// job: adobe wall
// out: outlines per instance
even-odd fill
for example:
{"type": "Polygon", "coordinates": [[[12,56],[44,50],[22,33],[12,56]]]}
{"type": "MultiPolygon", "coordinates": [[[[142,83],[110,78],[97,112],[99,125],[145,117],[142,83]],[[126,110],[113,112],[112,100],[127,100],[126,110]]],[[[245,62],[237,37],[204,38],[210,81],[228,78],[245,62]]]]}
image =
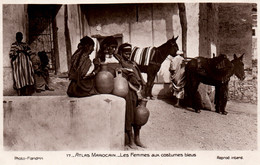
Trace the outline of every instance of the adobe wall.
{"type": "Polygon", "coordinates": [[[3,98],[3,124],[4,132],[3,146],[6,151],[54,151],[77,150],[101,150],[105,151],[114,150],[124,150],[125,128],[125,101],[123,98],[112,95],[103,94],[82,98],[70,98],[66,96],[23,96],[25,97],[9,96],[3,98]]]}
{"type": "MultiPolygon", "coordinates": [[[[123,5],[83,5],[79,5],[67,5],[67,32],[70,34],[65,37],[65,6],[63,5],[56,16],[59,55],[60,65],[59,72],[68,72],[68,61],[67,54],[72,55],[75,51],[81,37],[87,35],[91,36],[96,35],[108,36],[109,35],[122,34],[122,42],[128,42],[135,46],[143,47],[148,46],[159,46],[164,43],[173,36],[179,36],[177,43],[182,50],[182,34],[178,8],[177,4],[138,4],[138,6],[133,4],[123,5]]],[[[214,52],[217,54],[224,53],[231,57],[235,53],[239,54],[246,53],[245,60],[246,67],[251,66],[252,48],[252,39],[251,28],[252,24],[251,11],[252,7],[251,4],[221,4],[185,3],[187,24],[187,57],[194,57],[199,56],[211,57],[214,52]]],[[[12,86],[12,76],[10,62],[8,55],[11,43],[15,41],[15,34],[18,30],[24,33],[24,41],[26,41],[28,33],[27,31],[28,27],[27,5],[12,5],[3,5],[3,44],[4,90],[4,94],[14,93],[12,86]]],[[[168,70],[171,58],[167,58],[161,67],[155,82],[162,83],[169,82],[169,74],[168,70]]],[[[95,57],[95,52],[92,53],[91,58],[95,57]]]]}
{"type": "Polygon", "coordinates": [[[252,65],[252,18],[251,14],[252,10],[252,4],[248,3],[229,3],[225,3],[223,4],[219,4],[219,31],[220,53],[228,54],[227,55],[231,58],[229,59],[233,59],[233,54],[237,54],[238,56],[244,53],[245,53],[244,59],[245,67],[246,68],[251,67],[252,65]]]}
{"type": "Polygon", "coordinates": [[[27,42],[28,31],[27,30],[27,23],[28,19],[27,14],[27,5],[13,5],[15,4],[10,5],[4,4],[2,9],[3,11],[3,33],[2,31],[3,37],[3,52],[2,50],[3,56],[3,93],[6,94],[14,94],[15,92],[13,89],[13,83],[12,70],[9,56],[9,52],[11,47],[11,44],[15,42],[16,40],[16,33],[18,32],[22,32],[23,34],[23,42],[27,42]]]}
{"type": "MultiPolygon", "coordinates": [[[[181,27],[178,12],[178,8],[177,4],[138,4],[138,6],[129,4],[127,5],[86,5],[84,11],[87,18],[90,30],[90,35],[93,36],[97,35],[104,36],[114,35],[118,34],[122,34],[122,42],[128,42],[135,46],[143,47],[150,46],[160,46],[173,36],[179,36],[177,43],[180,49],[182,48],[182,42],[181,27]]],[[[158,79],[156,79],[156,82],[169,82],[169,68],[170,60],[166,59],[161,68],[158,74],[158,79]]]]}
{"type": "Polygon", "coordinates": [[[81,29],[82,29],[80,22],[81,22],[79,14],[79,10],[78,5],[67,5],[67,9],[65,7],[63,4],[56,16],[57,26],[58,28],[57,32],[58,36],[58,43],[60,66],[58,73],[59,72],[63,73],[68,71],[68,60],[67,55],[71,56],[75,51],[80,40],[86,33],[83,33],[81,29]],[[67,19],[67,25],[65,25],[65,10],[67,10],[67,19]],[[66,37],[65,33],[65,29],[66,31],[68,35],[66,37]]]}
{"type": "MultiPolygon", "coordinates": [[[[58,72],[62,73],[68,71],[68,60],[67,55],[72,56],[73,54],[76,50],[81,38],[87,35],[90,36],[90,31],[88,23],[88,21],[85,16],[82,12],[82,8],[78,5],[73,5],[69,4],[71,5],[67,5],[67,26],[66,28],[65,21],[65,9],[66,11],[65,5],[63,5],[56,16],[58,30],[57,31],[58,35],[58,39],[60,67],[58,72]],[[66,34],[65,29],[67,28],[67,32],[68,34],[66,37],[65,32],[66,34]]],[[[93,57],[94,59],[96,51],[94,52],[90,55],[92,59],[93,57]]],[[[94,41],[96,42],[95,38],[94,41]]]]}
{"type": "Polygon", "coordinates": [[[213,54],[217,55],[218,53],[219,44],[218,35],[219,24],[218,23],[218,4],[206,3],[201,3],[199,7],[199,53],[201,57],[205,57],[209,58],[213,57],[213,54]]]}
{"type": "MultiPolygon", "coordinates": [[[[172,4],[138,4],[138,6],[129,4],[127,5],[86,5],[83,9],[77,5],[67,5],[67,28],[65,25],[65,4],[60,8],[56,16],[59,58],[59,63],[58,72],[68,72],[68,55],[71,56],[75,51],[79,42],[80,38],[86,35],[100,35],[105,36],[118,34],[122,34],[122,42],[128,42],[135,46],[143,47],[150,46],[159,46],[164,43],[173,36],[179,36],[177,43],[179,45],[179,49],[182,49],[182,33],[179,15],[178,4],[170,3],[172,4]],[[66,29],[69,35],[65,35],[66,29]]],[[[199,17],[199,4],[193,3],[185,3],[187,22],[187,57],[196,57],[199,53],[199,23],[198,25],[199,17]]],[[[169,74],[168,70],[170,62],[170,58],[167,58],[162,65],[155,82],[163,83],[169,81],[169,74]]],[[[92,59],[95,55],[95,52],[93,52],[92,59]]]]}
{"type": "Polygon", "coordinates": [[[187,57],[191,57],[191,58],[199,56],[199,19],[199,4],[197,3],[185,3],[187,20],[187,57]]]}

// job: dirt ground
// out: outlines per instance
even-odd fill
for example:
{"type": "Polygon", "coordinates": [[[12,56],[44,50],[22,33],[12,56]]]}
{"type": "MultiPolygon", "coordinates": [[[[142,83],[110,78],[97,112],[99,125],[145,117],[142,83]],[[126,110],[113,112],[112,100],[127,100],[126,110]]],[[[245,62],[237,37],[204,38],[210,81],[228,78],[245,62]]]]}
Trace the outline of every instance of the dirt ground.
{"type": "MultiPolygon", "coordinates": [[[[146,147],[147,148],[142,148],[138,147],[138,150],[145,150],[149,151],[162,150],[225,150],[227,151],[232,150],[257,150],[257,105],[248,103],[242,103],[235,101],[228,101],[226,109],[229,115],[223,115],[216,113],[213,111],[204,110],[199,114],[190,109],[177,108],[173,106],[173,101],[170,99],[156,99],[154,100],[148,100],[147,107],[151,113],[147,124],[142,127],[141,132],[141,140],[146,147]]],[[[68,83],[68,79],[64,78],[52,78],[51,86],[55,88],[55,91],[45,91],[40,93],[36,93],[33,95],[66,95],[66,91],[68,83]]],[[[133,150],[126,146],[124,150],[133,150]]]]}
{"type": "Polygon", "coordinates": [[[177,108],[173,107],[171,100],[167,100],[155,100],[149,101],[147,107],[150,111],[150,117],[148,122],[142,129],[142,134],[141,138],[144,144],[147,146],[147,150],[257,150],[257,106],[255,105],[235,102],[233,101],[229,101],[226,109],[229,112],[228,115],[223,115],[210,111],[202,111],[199,115],[192,110],[177,108]]]}

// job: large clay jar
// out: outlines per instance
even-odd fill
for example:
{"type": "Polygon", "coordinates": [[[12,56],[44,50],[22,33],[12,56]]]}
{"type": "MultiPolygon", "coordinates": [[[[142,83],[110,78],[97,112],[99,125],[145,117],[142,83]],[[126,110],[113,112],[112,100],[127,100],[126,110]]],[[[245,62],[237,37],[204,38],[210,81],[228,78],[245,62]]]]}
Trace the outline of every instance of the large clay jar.
{"type": "Polygon", "coordinates": [[[118,69],[117,71],[116,69],[116,77],[114,79],[114,88],[112,93],[115,95],[122,97],[125,97],[128,93],[129,90],[128,85],[128,81],[123,77],[122,76],[122,70],[118,69]]]}
{"type": "Polygon", "coordinates": [[[146,105],[148,100],[147,99],[143,99],[136,108],[135,113],[135,117],[134,121],[135,121],[134,123],[139,126],[142,126],[146,124],[148,120],[150,113],[148,109],[147,110],[146,105]]]}
{"type": "Polygon", "coordinates": [[[107,64],[103,63],[101,65],[101,71],[96,75],[95,80],[96,90],[101,94],[108,94],[112,92],[114,87],[114,77],[107,69],[107,64]]]}

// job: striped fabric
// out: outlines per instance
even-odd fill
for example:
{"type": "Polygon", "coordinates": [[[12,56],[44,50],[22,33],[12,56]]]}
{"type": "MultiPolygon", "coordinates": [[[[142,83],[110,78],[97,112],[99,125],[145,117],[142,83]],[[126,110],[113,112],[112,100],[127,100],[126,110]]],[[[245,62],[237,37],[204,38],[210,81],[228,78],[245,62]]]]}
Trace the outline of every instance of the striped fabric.
{"type": "Polygon", "coordinates": [[[11,61],[13,71],[14,87],[15,89],[19,89],[25,86],[30,85],[34,85],[34,79],[33,75],[34,73],[32,63],[29,56],[24,54],[24,53],[19,52],[18,54],[17,50],[23,50],[27,52],[27,54],[31,54],[31,51],[29,47],[28,47],[26,43],[21,43],[19,44],[16,42],[12,44],[11,49],[9,55],[12,60],[11,61]]]}
{"type": "Polygon", "coordinates": [[[138,65],[144,66],[148,66],[150,61],[152,60],[155,53],[155,48],[153,47],[147,47],[143,48],[135,47],[133,49],[130,57],[131,61],[135,61],[138,65]]]}

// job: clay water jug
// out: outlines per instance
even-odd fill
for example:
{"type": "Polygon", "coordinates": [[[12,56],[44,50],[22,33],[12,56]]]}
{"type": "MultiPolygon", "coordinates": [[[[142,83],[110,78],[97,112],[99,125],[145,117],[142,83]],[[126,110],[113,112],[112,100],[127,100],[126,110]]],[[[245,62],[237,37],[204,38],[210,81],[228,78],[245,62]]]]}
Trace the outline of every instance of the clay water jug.
{"type": "Polygon", "coordinates": [[[139,104],[136,108],[135,113],[135,117],[134,121],[135,121],[134,123],[139,126],[142,126],[146,124],[148,120],[150,113],[149,111],[146,107],[146,105],[148,101],[147,99],[142,99],[139,104]]]}
{"type": "Polygon", "coordinates": [[[124,97],[127,95],[129,90],[128,86],[128,82],[122,75],[122,70],[118,69],[116,71],[116,77],[114,79],[114,88],[112,93],[117,96],[124,97]]]}
{"type": "Polygon", "coordinates": [[[101,71],[99,72],[98,73],[95,78],[95,83],[97,91],[101,94],[108,94],[112,92],[114,87],[114,77],[108,70],[107,64],[103,63],[101,63],[101,71]]]}

